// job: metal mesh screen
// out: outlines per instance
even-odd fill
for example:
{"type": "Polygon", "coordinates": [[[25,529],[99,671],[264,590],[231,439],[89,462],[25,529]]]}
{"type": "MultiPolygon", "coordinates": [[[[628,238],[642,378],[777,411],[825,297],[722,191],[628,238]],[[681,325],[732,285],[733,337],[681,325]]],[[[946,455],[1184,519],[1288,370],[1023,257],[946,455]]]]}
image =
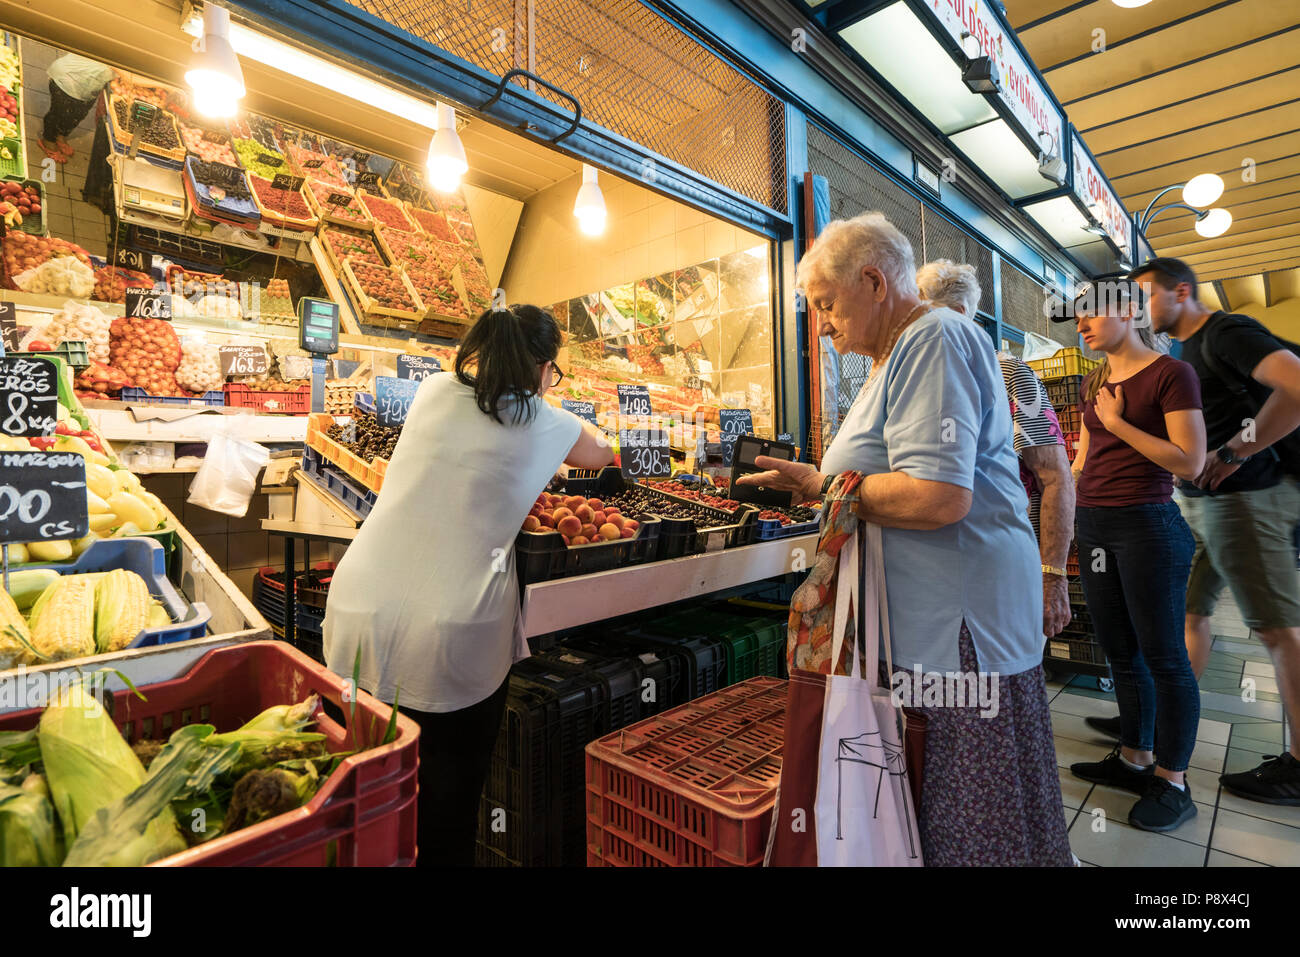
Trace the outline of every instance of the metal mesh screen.
{"type": "Polygon", "coordinates": [[[923,208],[924,246],[924,262],[947,259],[957,263],[968,263],[975,267],[981,291],[979,306],[980,311],[989,315],[994,315],[995,305],[992,252],[980,242],[942,215],[928,207],[923,208]]]}
{"type": "MultiPolygon", "coordinates": [[[[739,71],[637,0],[471,0],[348,0],[354,5],[499,76],[514,67],[526,68],[573,94],[581,103],[585,118],[775,210],[787,210],[784,105],[739,71]]],[[[537,92],[567,110],[570,105],[539,87],[537,92]]]]}
{"type": "Polygon", "coordinates": [[[910,239],[917,257],[923,253],[922,205],[918,200],[833,137],[815,125],[808,124],[809,168],[815,174],[825,177],[828,182],[832,219],[845,219],[870,211],[880,211],[910,239]]]}
{"type": "Polygon", "coordinates": [[[1004,261],[1001,268],[1002,312],[1001,318],[1004,323],[1022,330],[1056,338],[1053,334],[1055,324],[1049,322],[1044,313],[1045,289],[1041,282],[1004,261]]]}

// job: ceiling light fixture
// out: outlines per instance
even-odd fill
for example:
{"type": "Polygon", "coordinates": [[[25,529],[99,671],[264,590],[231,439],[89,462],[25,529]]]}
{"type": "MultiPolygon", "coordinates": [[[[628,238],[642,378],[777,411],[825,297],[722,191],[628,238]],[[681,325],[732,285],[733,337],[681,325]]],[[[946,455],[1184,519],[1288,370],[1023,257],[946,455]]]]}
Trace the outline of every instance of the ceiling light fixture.
{"type": "Polygon", "coordinates": [[[1220,198],[1224,191],[1225,185],[1221,177],[1212,173],[1203,173],[1194,177],[1183,186],[1182,193],[1183,201],[1191,206],[1203,208],[1207,207],[1220,198]]]}
{"type": "Polygon", "coordinates": [[[574,208],[574,214],[579,221],[579,227],[584,234],[594,236],[602,234],[605,230],[607,214],[604,200],[598,184],[598,170],[587,164],[583,164],[582,173],[582,184],[577,195],[574,208]]]}
{"type": "Polygon", "coordinates": [[[987,94],[1000,92],[1001,88],[999,79],[994,69],[991,58],[987,56],[981,56],[969,60],[962,73],[962,80],[971,92],[987,94]]]}
{"type": "Polygon", "coordinates": [[[1050,132],[1045,130],[1039,132],[1038,137],[1041,147],[1038,171],[1040,175],[1060,186],[1064,185],[1067,177],[1068,169],[1065,158],[1059,154],[1054,135],[1050,132]]]}
{"type": "Polygon", "coordinates": [[[1138,231],[1144,235],[1151,224],[1164,211],[1180,209],[1191,212],[1196,216],[1194,227],[1200,236],[1211,238],[1221,235],[1230,228],[1232,221],[1231,213],[1223,208],[1207,209],[1203,208],[1219,198],[1224,190],[1223,180],[1217,174],[1205,173],[1194,177],[1187,182],[1169,186],[1158,192],[1138,219],[1138,231]],[[1168,193],[1181,188],[1184,202],[1167,204],[1157,208],[1156,203],[1168,193]]]}
{"type": "Polygon", "coordinates": [[[445,193],[455,192],[460,187],[461,179],[469,169],[465,151],[456,129],[456,112],[449,104],[437,103],[437,127],[431,141],[427,161],[427,172],[430,183],[437,191],[445,193]]]}
{"type": "Polygon", "coordinates": [[[1151,1],[1149,0],[1111,0],[1115,5],[1125,9],[1137,8],[1145,5],[1151,1]]]}
{"type": "Polygon", "coordinates": [[[201,32],[193,44],[194,56],[185,74],[185,80],[193,92],[195,109],[201,114],[216,118],[233,117],[246,91],[240,64],[230,39],[231,27],[229,10],[208,2],[203,9],[201,32]]]}
{"type": "Polygon", "coordinates": [[[1194,227],[1198,234],[1206,238],[1212,238],[1222,235],[1230,228],[1232,221],[1231,213],[1225,208],[1215,208],[1199,214],[1194,227]]]}

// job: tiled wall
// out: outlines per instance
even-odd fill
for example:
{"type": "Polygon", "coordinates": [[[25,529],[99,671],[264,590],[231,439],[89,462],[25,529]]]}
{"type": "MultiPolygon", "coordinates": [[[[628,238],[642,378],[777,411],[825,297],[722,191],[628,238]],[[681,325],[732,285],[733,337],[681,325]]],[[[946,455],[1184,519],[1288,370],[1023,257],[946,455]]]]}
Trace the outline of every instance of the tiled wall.
{"type": "Polygon", "coordinates": [[[589,237],[580,232],[572,210],[580,182],[580,174],[542,191],[526,202],[502,282],[508,301],[532,303],[545,306],[764,244],[766,239],[652,192],[640,185],[602,173],[599,183],[607,208],[607,225],[603,236],[589,237]]]}
{"type": "Polygon", "coordinates": [[[76,149],[68,163],[54,166],[55,178],[53,182],[44,181],[42,162],[46,157],[36,143],[43,130],[43,119],[49,107],[49,82],[45,69],[64,52],[34,40],[23,38],[22,46],[24,72],[23,115],[25,144],[29,178],[42,180],[46,199],[43,209],[50,235],[72,241],[94,255],[104,256],[107,249],[107,224],[105,216],[95,207],[81,200],[95,129],[96,111],[93,107],[67,141],[76,149]]]}

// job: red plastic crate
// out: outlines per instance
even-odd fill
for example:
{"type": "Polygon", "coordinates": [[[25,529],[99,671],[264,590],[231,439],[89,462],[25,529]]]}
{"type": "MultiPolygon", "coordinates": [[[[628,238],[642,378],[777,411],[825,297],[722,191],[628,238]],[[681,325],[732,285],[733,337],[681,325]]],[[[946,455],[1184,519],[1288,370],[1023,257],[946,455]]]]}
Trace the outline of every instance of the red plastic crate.
{"type": "MultiPolygon", "coordinates": [[[[363,692],[357,692],[354,715],[345,729],[318,708],[315,724],[332,751],[367,749],[344,760],[307,805],[156,862],[154,866],[413,866],[416,855],[416,807],[419,728],[411,719],[399,714],[395,741],[370,748],[385,736],[392,708],[363,692]]],[[[353,705],[344,702],[345,681],[283,642],[258,641],[213,650],[200,659],[184,677],[141,687],[147,702],[124,690],[114,693],[113,719],[129,742],[142,738],[166,738],[185,723],[213,723],[218,732],[232,731],[270,706],[300,701],[314,692],[349,716],[353,705]]],[[[30,709],[0,718],[0,730],[26,730],[36,725],[42,709],[30,709]]]]}
{"type": "Polygon", "coordinates": [[[587,858],[589,866],[759,866],[763,860],[780,771],[784,717],[784,681],[760,676],[598,739],[587,746],[587,858]]]}
{"type": "Polygon", "coordinates": [[[251,389],[242,383],[227,383],[225,387],[227,405],[231,407],[248,408],[267,413],[302,415],[310,414],[311,409],[311,387],[309,383],[291,392],[261,391],[251,389]]]}
{"type": "Polygon", "coordinates": [[[1064,431],[1065,446],[1068,460],[1072,463],[1077,455],[1080,439],[1080,431],[1064,431]]]}

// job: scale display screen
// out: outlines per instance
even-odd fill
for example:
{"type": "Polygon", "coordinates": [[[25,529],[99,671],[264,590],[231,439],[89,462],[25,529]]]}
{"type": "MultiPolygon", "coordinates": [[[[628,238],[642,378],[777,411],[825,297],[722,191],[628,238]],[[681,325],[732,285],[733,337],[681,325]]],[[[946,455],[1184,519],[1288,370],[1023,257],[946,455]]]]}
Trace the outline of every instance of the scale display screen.
{"type": "Polygon", "coordinates": [[[307,297],[302,297],[298,303],[298,312],[300,327],[300,346],[306,351],[318,354],[332,354],[338,351],[339,313],[339,306],[332,301],[307,297]]]}

